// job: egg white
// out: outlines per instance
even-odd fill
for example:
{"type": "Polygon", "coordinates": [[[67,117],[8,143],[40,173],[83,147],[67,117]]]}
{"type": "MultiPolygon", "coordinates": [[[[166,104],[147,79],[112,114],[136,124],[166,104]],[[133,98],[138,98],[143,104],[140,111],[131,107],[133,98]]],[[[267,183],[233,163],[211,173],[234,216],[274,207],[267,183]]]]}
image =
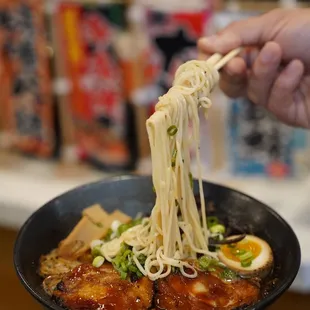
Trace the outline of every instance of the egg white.
{"type": "MultiPolygon", "coordinates": [[[[245,240],[248,240],[260,245],[261,247],[261,251],[259,255],[253,260],[251,265],[247,267],[242,267],[240,262],[237,262],[227,258],[221,250],[219,250],[218,255],[219,260],[229,268],[235,271],[239,274],[243,276],[253,277],[254,276],[264,277],[268,275],[273,266],[273,261],[274,261],[272,249],[267,242],[255,236],[251,235],[246,235],[245,240]]],[[[232,236],[228,238],[234,238],[237,236],[232,236]]]]}

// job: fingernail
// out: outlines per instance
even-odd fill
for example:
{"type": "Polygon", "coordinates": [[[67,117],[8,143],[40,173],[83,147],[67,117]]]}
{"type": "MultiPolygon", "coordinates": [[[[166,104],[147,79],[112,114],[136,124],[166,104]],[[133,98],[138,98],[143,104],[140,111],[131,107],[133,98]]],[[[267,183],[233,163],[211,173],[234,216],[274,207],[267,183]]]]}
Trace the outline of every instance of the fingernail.
{"type": "Polygon", "coordinates": [[[264,64],[269,64],[273,62],[275,60],[276,56],[274,52],[268,48],[263,48],[260,55],[260,61],[264,64]]]}
{"type": "Polygon", "coordinates": [[[299,76],[302,76],[303,74],[304,68],[302,63],[298,60],[293,60],[293,61],[289,63],[285,70],[285,74],[288,79],[293,79],[299,76]]]}
{"type": "Polygon", "coordinates": [[[205,37],[201,39],[201,43],[206,46],[214,45],[213,44],[217,42],[218,37],[217,35],[213,35],[209,37],[205,37]]]}

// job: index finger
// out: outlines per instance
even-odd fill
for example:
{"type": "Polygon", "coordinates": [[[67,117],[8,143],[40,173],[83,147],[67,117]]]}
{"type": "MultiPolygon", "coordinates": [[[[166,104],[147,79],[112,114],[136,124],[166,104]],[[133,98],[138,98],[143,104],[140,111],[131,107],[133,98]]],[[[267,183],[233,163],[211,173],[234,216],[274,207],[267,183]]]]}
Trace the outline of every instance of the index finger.
{"type": "Polygon", "coordinates": [[[198,42],[198,47],[200,51],[209,54],[217,53],[225,54],[234,49],[239,47],[251,45],[260,45],[264,39],[266,31],[266,23],[262,15],[257,17],[254,17],[244,20],[232,23],[220,32],[218,34],[208,37],[201,38],[198,42]]]}

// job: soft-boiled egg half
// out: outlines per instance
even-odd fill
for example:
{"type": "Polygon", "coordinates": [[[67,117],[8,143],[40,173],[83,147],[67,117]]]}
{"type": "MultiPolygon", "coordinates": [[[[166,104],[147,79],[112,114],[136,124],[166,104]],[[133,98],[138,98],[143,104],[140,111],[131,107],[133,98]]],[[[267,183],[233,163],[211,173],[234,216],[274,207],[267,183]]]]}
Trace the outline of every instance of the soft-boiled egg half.
{"type": "MultiPolygon", "coordinates": [[[[219,250],[218,255],[219,260],[229,268],[235,271],[239,274],[243,276],[255,276],[264,277],[268,275],[273,266],[273,254],[271,249],[267,242],[255,236],[251,235],[247,235],[244,239],[236,243],[222,245],[219,250]]],[[[234,238],[235,240],[236,236],[232,236],[226,239],[234,238]]]]}

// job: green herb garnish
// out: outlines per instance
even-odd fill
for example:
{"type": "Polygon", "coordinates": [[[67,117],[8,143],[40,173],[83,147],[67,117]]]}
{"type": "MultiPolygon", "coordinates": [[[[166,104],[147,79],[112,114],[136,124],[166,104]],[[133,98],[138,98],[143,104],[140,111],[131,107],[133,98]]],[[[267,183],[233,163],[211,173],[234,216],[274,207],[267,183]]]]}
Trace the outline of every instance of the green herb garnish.
{"type": "Polygon", "coordinates": [[[110,228],[107,233],[103,240],[106,242],[111,241],[112,239],[116,237],[120,237],[122,233],[123,233],[129,229],[142,223],[142,218],[137,219],[133,220],[132,221],[126,224],[121,224],[116,231],[115,234],[114,234],[112,229],[110,228]],[[112,237],[113,235],[113,238],[112,237]]]}
{"type": "Polygon", "coordinates": [[[177,151],[176,147],[173,151],[172,158],[172,164],[171,162],[172,167],[175,167],[176,163],[177,151]]]}
{"type": "Polygon", "coordinates": [[[219,261],[209,256],[204,255],[206,256],[201,256],[198,260],[199,265],[200,269],[204,270],[205,271],[211,271],[209,272],[215,271],[214,268],[219,266],[219,261]]]}
{"type": "MultiPolygon", "coordinates": [[[[138,277],[139,278],[143,276],[141,272],[140,272],[133,259],[133,256],[132,247],[131,247],[124,243],[122,243],[121,248],[117,255],[116,256],[112,261],[112,263],[114,267],[119,273],[122,279],[127,279],[129,275],[130,276],[134,275],[138,277]]],[[[143,255],[139,255],[138,260],[142,266],[144,266],[146,258],[147,257],[143,255]]]]}
{"type": "Polygon", "coordinates": [[[244,261],[255,258],[253,257],[253,253],[250,251],[246,251],[245,253],[238,255],[241,261],[244,261]]]}
{"type": "Polygon", "coordinates": [[[236,279],[238,277],[236,273],[233,271],[227,268],[225,268],[220,274],[220,276],[222,279],[230,281],[236,279]]]}
{"type": "Polygon", "coordinates": [[[189,177],[192,190],[194,186],[193,177],[192,173],[189,173],[189,177]]]}
{"type": "Polygon", "coordinates": [[[252,263],[252,259],[247,259],[249,260],[241,261],[241,266],[243,267],[247,267],[251,266],[252,263]]]}
{"type": "Polygon", "coordinates": [[[207,225],[209,229],[214,226],[218,224],[219,222],[218,218],[214,216],[210,216],[208,217],[207,218],[207,225]]]}
{"type": "Polygon", "coordinates": [[[120,237],[124,232],[133,227],[141,224],[142,223],[142,219],[140,218],[141,219],[137,219],[133,220],[130,222],[126,224],[121,224],[118,228],[115,234],[116,237],[120,237]]]}
{"type": "Polygon", "coordinates": [[[101,246],[99,245],[97,246],[96,246],[91,250],[91,254],[95,259],[95,257],[103,255],[101,253],[101,246]]]}
{"type": "Polygon", "coordinates": [[[225,234],[225,232],[226,230],[224,225],[220,224],[214,224],[216,225],[212,225],[210,228],[210,232],[216,234],[225,234]]]}
{"type": "Polygon", "coordinates": [[[167,130],[168,135],[172,137],[172,136],[176,135],[176,134],[178,130],[178,129],[175,125],[171,125],[173,126],[170,126],[167,130]]]}
{"type": "Polygon", "coordinates": [[[92,265],[97,268],[101,267],[103,264],[105,260],[104,257],[100,256],[98,256],[94,258],[92,265]]]}
{"type": "Polygon", "coordinates": [[[113,230],[110,228],[109,228],[106,235],[105,236],[103,240],[106,242],[110,241],[111,239],[111,235],[113,234],[113,230]]]}

